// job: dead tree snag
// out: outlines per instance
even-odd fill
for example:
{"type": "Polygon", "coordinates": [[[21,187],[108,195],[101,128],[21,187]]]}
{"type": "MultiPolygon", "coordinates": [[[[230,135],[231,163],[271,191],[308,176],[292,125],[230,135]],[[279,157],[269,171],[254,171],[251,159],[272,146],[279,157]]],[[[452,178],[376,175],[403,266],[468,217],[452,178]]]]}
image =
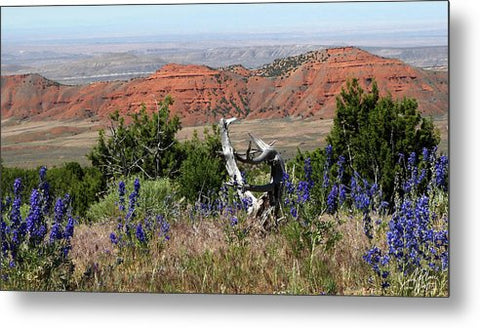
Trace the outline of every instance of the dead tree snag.
{"type": "Polygon", "coordinates": [[[245,153],[236,153],[231,144],[228,131],[228,126],[237,119],[235,118],[226,119],[222,118],[220,121],[220,129],[223,155],[226,161],[226,168],[231,180],[230,185],[237,185],[237,193],[241,199],[249,198],[252,200],[251,205],[248,209],[248,214],[259,219],[263,226],[270,215],[277,223],[281,210],[282,197],[284,184],[283,179],[285,171],[285,166],[284,161],[278,151],[272,147],[273,143],[268,144],[259,138],[249,133],[251,140],[245,153]],[[256,164],[267,163],[271,169],[270,183],[263,185],[251,185],[243,181],[240,171],[235,160],[255,165],[256,164]],[[264,192],[264,194],[257,199],[251,192],[264,192]],[[252,141],[255,147],[252,150],[252,141]]]}

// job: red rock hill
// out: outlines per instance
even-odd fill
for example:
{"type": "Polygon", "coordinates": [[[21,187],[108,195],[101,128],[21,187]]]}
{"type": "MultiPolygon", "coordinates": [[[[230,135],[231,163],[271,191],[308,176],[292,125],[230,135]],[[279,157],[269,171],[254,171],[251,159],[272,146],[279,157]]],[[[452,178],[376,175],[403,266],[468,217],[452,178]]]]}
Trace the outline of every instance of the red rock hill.
{"type": "Polygon", "coordinates": [[[84,118],[95,116],[105,120],[112,111],[118,110],[122,113],[138,111],[143,102],[149,110],[154,110],[155,102],[170,94],[175,102],[170,110],[181,117],[185,126],[217,121],[220,117],[267,118],[290,116],[332,118],[335,111],[335,99],[348,78],[358,78],[362,86],[368,89],[374,78],[377,82],[381,95],[391,94],[393,98],[413,97],[418,101],[421,112],[425,114],[440,115],[448,111],[448,73],[426,71],[409,66],[398,60],[379,57],[354,47],[325,49],[323,50],[278,60],[257,70],[249,70],[239,65],[217,70],[203,66],[168,64],[148,78],[139,78],[128,81],[100,82],[82,86],[71,86],[61,85],[35,74],[1,77],[1,113],[3,119],[10,117],[37,119],[61,119],[84,118]]]}

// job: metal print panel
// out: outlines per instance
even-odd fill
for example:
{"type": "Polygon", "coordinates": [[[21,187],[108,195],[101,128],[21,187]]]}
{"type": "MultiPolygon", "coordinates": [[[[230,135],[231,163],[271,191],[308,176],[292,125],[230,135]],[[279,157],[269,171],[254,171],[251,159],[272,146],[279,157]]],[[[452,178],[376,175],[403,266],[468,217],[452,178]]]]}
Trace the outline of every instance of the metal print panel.
{"type": "Polygon", "coordinates": [[[449,192],[448,123],[449,114],[448,1],[405,2],[283,3],[1,7],[1,290],[24,291],[115,292],[448,297],[449,293],[449,192]]]}

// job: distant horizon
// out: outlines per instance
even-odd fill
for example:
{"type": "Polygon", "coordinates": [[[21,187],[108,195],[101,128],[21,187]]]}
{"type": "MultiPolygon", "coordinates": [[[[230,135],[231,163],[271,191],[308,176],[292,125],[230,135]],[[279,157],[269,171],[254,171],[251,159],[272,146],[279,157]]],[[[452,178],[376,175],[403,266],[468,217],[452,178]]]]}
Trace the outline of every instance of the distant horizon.
{"type": "Polygon", "coordinates": [[[189,42],[189,40],[221,43],[239,41],[243,42],[268,41],[280,44],[311,43],[329,45],[347,45],[369,47],[379,46],[386,47],[448,46],[448,1],[422,1],[420,2],[362,2],[328,3],[197,4],[141,5],[108,5],[5,7],[1,7],[1,36],[2,48],[19,44],[44,45],[68,42],[96,41],[106,43],[131,39],[130,42],[189,42]]]}

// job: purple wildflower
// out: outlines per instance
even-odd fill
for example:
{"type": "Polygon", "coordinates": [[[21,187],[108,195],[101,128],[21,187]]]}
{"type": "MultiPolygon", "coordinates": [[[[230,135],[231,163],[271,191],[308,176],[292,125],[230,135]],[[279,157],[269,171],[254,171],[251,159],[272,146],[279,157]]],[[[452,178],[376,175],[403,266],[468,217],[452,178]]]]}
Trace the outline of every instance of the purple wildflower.
{"type": "Polygon", "coordinates": [[[447,156],[444,155],[439,158],[435,164],[435,185],[440,188],[444,190],[448,189],[447,188],[447,184],[448,164],[448,160],[447,156]]]}
{"type": "Polygon", "coordinates": [[[338,207],[338,203],[337,199],[338,193],[338,188],[336,184],[334,184],[327,198],[327,213],[332,214],[336,212],[338,207]]]}
{"type": "Polygon", "coordinates": [[[39,171],[39,175],[40,179],[42,182],[45,181],[47,169],[45,166],[42,166],[39,171]]]}
{"type": "Polygon", "coordinates": [[[295,207],[291,207],[290,212],[293,218],[297,218],[297,211],[295,207]]]}
{"type": "Polygon", "coordinates": [[[63,238],[63,232],[61,226],[57,221],[52,227],[50,234],[50,238],[49,236],[50,243],[54,243],[57,240],[59,240],[63,238]]]}
{"type": "Polygon", "coordinates": [[[14,192],[15,198],[21,197],[20,196],[20,194],[22,190],[22,185],[21,178],[16,178],[14,182],[14,192]]]}
{"type": "Polygon", "coordinates": [[[298,183],[297,190],[298,203],[303,203],[307,202],[310,198],[310,191],[309,186],[307,181],[301,181],[298,183]]]}
{"type": "Polygon", "coordinates": [[[60,198],[58,198],[54,208],[54,218],[55,222],[59,223],[63,221],[63,219],[65,212],[65,206],[62,199],[60,198]]]}
{"type": "Polygon", "coordinates": [[[67,241],[68,240],[72,237],[73,237],[74,231],[75,220],[71,217],[69,217],[68,220],[66,227],[65,225],[64,237],[67,241]]]}
{"type": "Polygon", "coordinates": [[[139,223],[136,228],[136,236],[139,242],[144,243],[146,242],[146,237],[145,233],[141,224],[139,223]]]}
{"type": "Polygon", "coordinates": [[[115,233],[111,232],[113,233],[110,233],[110,239],[111,243],[115,244],[116,245],[117,245],[119,241],[115,233]]]}
{"type": "Polygon", "coordinates": [[[119,198],[119,210],[123,212],[124,210],[125,212],[125,185],[124,181],[120,181],[119,184],[118,188],[119,198]]]}

